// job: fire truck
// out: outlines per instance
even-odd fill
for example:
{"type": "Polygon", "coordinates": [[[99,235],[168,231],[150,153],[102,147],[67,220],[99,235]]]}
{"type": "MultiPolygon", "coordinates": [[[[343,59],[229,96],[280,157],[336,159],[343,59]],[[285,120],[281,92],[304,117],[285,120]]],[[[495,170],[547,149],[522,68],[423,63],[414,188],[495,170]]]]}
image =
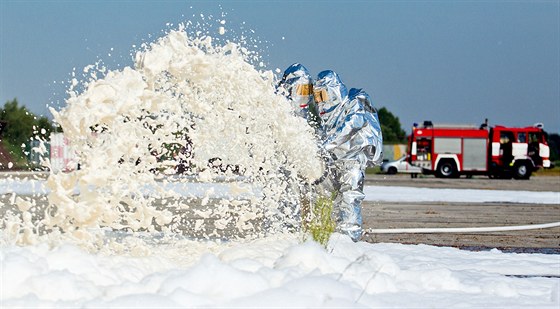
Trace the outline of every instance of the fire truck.
{"type": "Polygon", "coordinates": [[[545,133],[541,124],[530,127],[519,128],[500,126],[489,127],[487,121],[479,126],[445,125],[435,125],[430,121],[425,121],[422,127],[415,125],[409,138],[408,153],[408,159],[410,164],[421,167],[424,174],[434,174],[438,177],[447,178],[456,178],[466,174],[468,178],[474,175],[486,175],[492,178],[504,178],[529,179],[532,173],[538,169],[550,167],[549,156],[550,152],[545,133]]]}

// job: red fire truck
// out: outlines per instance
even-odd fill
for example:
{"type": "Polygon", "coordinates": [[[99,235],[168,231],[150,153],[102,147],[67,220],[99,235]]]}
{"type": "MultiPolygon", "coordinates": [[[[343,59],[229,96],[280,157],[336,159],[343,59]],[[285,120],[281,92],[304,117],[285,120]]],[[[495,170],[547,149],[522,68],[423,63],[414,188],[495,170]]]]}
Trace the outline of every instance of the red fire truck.
{"type": "Polygon", "coordinates": [[[479,126],[444,125],[435,125],[427,120],[422,127],[415,125],[409,138],[408,152],[409,156],[409,163],[422,168],[424,174],[434,174],[438,177],[450,178],[462,175],[487,175],[491,178],[504,178],[529,179],[533,171],[543,167],[550,167],[549,155],[550,151],[546,139],[546,135],[541,125],[530,127],[518,128],[499,126],[489,127],[486,123],[479,126]]]}

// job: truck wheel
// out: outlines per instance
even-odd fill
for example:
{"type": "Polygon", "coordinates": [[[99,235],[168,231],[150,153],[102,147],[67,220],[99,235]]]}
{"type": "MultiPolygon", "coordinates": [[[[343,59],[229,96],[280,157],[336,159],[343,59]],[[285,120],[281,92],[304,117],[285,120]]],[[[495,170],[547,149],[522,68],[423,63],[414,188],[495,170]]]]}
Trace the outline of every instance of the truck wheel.
{"type": "Polygon", "coordinates": [[[387,172],[387,173],[392,175],[397,174],[397,168],[393,167],[389,167],[388,171],[387,172]]]}
{"type": "Polygon", "coordinates": [[[444,161],[439,164],[435,175],[441,178],[448,178],[455,177],[457,174],[457,169],[452,161],[444,161]]]}
{"type": "Polygon", "coordinates": [[[528,163],[524,162],[520,162],[515,165],[514,171],[514,175],[513,175],[515,179],[529,179],[531,175],[532,171],[530,166],[528,163]]]}

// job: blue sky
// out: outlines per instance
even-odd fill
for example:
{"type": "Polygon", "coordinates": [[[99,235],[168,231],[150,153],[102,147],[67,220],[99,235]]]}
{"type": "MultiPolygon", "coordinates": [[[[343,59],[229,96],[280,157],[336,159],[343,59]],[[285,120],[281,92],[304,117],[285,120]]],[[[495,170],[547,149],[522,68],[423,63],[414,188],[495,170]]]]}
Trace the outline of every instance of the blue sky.
{"type": "Polygon", "coordinates": [[[224,14],[227,30],[250,34],[256,40],[268,69],[282,69],[295,62],[303,63],[315,75],[323,69],[337,70],[348,87],[364,88],[372,97],[377,107],[384,106],[400,118],[403,128],[409,132],[412,123],[430,119],[436,123],[480,124],[487,117],[491,124],[522,126],[543,122],[546,130],[552,133],[560,133],[560,1],[254,1],[96,0],[73,1],[65,0],[0,0],[0,104],[15,98],[36,114],[49,115],[46,105],[62,108],[66,97],[64,81],[68,81],[73,70],[80,73],[84,67],[101,60],[112,70],[132,65],[132,56],[140,43],[153,41],[168,29],[188,20],[200,21],[200,14],[218,19],[224,14]]]}

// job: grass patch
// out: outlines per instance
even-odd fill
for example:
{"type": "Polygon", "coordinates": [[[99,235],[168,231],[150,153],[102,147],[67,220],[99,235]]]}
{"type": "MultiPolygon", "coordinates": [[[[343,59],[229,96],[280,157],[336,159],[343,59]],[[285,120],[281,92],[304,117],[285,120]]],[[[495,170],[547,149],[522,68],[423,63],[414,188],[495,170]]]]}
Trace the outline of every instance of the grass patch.
{"type": "Polygon", "coordinates": [[[365,171],[365,174],[382,174],[380,166],[376,166],[372,167],[367,167],[365,171]]]}
{"type": "Polygon", "coordinates": [[[554,162],[555,167],[551,168],[540,169],[533,174],[536,176],[560,176],[560,162],[554,162]]]}

